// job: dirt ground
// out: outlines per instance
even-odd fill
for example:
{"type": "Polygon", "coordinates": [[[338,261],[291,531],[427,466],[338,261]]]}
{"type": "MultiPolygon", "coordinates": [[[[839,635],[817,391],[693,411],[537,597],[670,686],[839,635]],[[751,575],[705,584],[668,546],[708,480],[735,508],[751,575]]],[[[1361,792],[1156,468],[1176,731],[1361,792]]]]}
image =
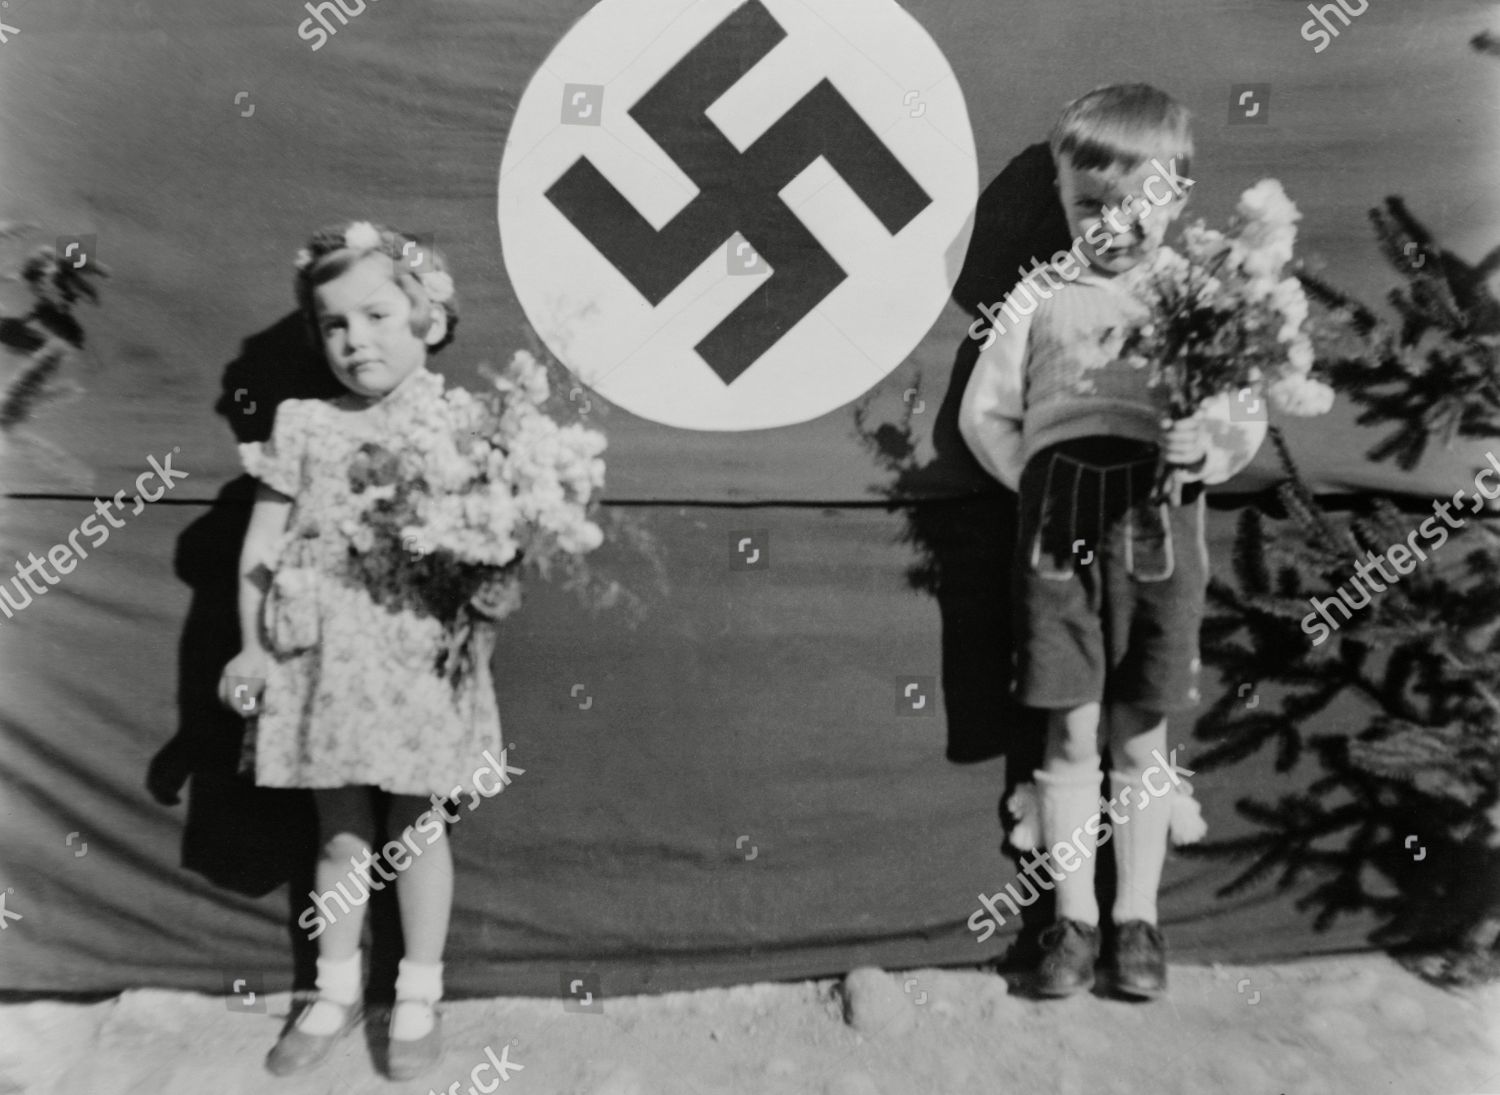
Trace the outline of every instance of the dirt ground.
{"type": "Polygon", "coordinates": [[[289,993],[264,997],[265,1011],[246,1011],[234,1000],[144,988],[92,1005],[45,1001],[0,1005],[0,1094],[70,1095],[278,1093],[282,1095],[359,1095],[370,1092],[528,1095],[1008,1095],[1014,1093],[1301,1095],[1486,1095],[1500,1090],[1500,984],[1454,993],[1431,987],[1380,954],[1257,967],[1172,966],[1170,996],[1144,1005],[1096,995],[1049,1003],[1026,997],[1024,983],[979,970],[855,971],[849,978],[603,1000],[601,1012],[566,1011],[561,1001],[520,997],[446,1002],[443,1061],[418,1080],[395,1084],[378,1073],[379,1041],[372,1031],[347,1038],[333,1057],[306,1075],[278,1081],[261,1064],[289,1010],[289,993]],[[490,1060],[509,1066],[504,1083],[490,1060]]]}

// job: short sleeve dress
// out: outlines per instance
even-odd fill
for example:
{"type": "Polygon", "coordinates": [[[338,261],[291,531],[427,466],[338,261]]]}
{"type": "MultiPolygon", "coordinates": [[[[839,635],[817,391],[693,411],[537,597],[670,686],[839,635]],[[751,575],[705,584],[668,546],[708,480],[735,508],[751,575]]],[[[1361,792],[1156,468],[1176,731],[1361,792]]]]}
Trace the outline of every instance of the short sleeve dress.
{"type": "Polygon", "coordinates": [[[474,771],[489,764],[483,753],[501,749],[501,728],[487,648],[457,686],[440,676],[436,667],[445,636],[444,623],[420,609],[420,598],[375,595],[351,563],[351,515],[356,512],[349,477],[350,464],[363,443],[388,441],[425,401],[442,400],[443,378],[420,368],[384,397],[373,403],[352,393],[330,400],[286,400],[278,406],[270,441],[240,446],[246,472],[293,500],[286,534],[279,549],[261,620],[263,640],[271,657],[260,713],[250,723],[239,768],[262,786],[310,788],[373,785],[398,794],[449,796],[470,785],[474,771]]]}

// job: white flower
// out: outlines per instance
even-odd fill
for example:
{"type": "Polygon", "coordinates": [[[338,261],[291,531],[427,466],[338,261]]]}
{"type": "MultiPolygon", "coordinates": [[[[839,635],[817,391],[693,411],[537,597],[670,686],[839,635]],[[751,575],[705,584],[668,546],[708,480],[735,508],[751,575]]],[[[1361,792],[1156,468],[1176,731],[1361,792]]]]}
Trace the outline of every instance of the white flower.
{"type": "Polygon", "coordinates": [[[1308,315],[1308,305],[1305,294],[1299,281],[1294,276],[1283,279],[1276,284],[1270,295],[1270,303],[1283,317],[1283,323],[1278,334],[1278,341],[1291,342],[1300,330],[1308,315]]]}
{"type": "Polygon", "coordinates": [[[377,229],[369,221],[359,221],[353,223],[346,229],[344,238],[346,247],[353,250],[362,251],[374,250],[381,246],[381,238],[377,229]]]}
{"type": "Polygon", "coordinates": [[[1184,229],[1181,244],[1188,257],[1192,260],[1204,265],[1208,264],[1228,247],[1229,243],[1223,233],[1207,227],[1201,219],[1184,229]]]}
{"type": "Polygon", "coordinates": [[[1300,375],[1282,376],[1269,386],[1268,395],[1273,405],[1285,413],[1301,417],[1325,414],[1331,407],[1334,399],[1334,390],[1325,384],[1300,375]]]}
{"type": "Polygon", "coordinates": [[[1287,351],[1287,359],[1290,367],[1300,374],[1305,375],[1310,371],[1314,361],[1314,353],[1310,342],[1304,335],[1293,340],[1287,351]]]}
{"type": "Polygon", "coordinates": [[[1301,216],[1295,205],[1286,195],[1281,183],[1273,178],[1264,178],[1243,193],[1237,206],[1237,213],[1248,221],[1260,223],[1270,228],[1289,229],[1301,216]]]}
{"type": "Polygon", "coordinates": [[[526,399],[536,405],[545,402],[550,394],[550,388],[545,367],[527,350],[519,350],[513,355],[508,368],[509,378],[514,389],[523,393],[526,399]]]}
{"type": "Polygon", "coordinates": [[[431,271],[419,275],[419,280],[429,299],[435,303],[443,303],[451,299],[454,293],[454,284],[450,275],[444,271],[431,271]]]}
{"type": "Polygon", "coordinates": [[[1276,179],[1263,179],[1241,196],[1237,209],[1242,221],[1232,259],[1252,278],[1280,279],[1281,271],[1291,259],[1296,236],[1295,223],[1301,216],[1276,179]]]}
{"type": "Polygon", "coordinates": [[[574,528],[563,531],[558,538],[559,547],[571,554],[584,554],[594,550],[603,543],[603,532],[595,523],[583,521],[574,528]]]}

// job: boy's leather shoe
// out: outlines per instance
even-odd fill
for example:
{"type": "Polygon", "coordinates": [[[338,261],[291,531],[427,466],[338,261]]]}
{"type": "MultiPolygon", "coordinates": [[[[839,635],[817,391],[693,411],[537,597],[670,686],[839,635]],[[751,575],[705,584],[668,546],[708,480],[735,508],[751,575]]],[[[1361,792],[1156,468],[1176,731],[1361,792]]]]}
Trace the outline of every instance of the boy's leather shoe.
{"type": "Polygon", "coordinates": [[[305,1009],[283,1033],[266,1058],[266,1069],[278,1076],[285,1076],[304,1071],[317,1065],[329,1055],[338,1041],[358,1025],[362,1017],[362,1005],[336,1005],[345,1009],[344,1021],[339,1029],[329,1034],[307,1034],[296,1025],[316,1001],[308,1003],[305,1009]]]}
{"type": "Polygon", "coordinates": [[[1092,988],[1095,981],[1094,967],[1099,953],[1099,928],[1069,919],[1062,919],[1042,932],[1039,943],[1044,955],[1039,967],[1038,994],[1050,997],[1064,997],[1092,988]]]}
{"type": "Polygon", "coordinates": [[[1160,996],[1166,989],[1167,978],[1163,937],[1158,927],[1141,920],[1132,920],[1118,926],[1114,954],[1114,984],[1117,991],[1125,995],[1148,999],[1160,996]]]}

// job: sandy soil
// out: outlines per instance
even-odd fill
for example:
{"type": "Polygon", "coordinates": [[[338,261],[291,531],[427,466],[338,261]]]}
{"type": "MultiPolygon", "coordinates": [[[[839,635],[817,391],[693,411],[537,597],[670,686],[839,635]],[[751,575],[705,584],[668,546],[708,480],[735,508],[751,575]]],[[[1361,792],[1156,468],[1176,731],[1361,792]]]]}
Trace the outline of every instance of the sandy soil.
{"type": "Polygon", "coordinates": [[[1172,994],[1157,1003],[1133,1004],[1098,995],[1054,1003],[1028,999],[1021,984],[985,971],[857,971],[846,979],[603,1000],[603,1012],[566,1011],[561,1001],[520,997],[445,1003],[446,1055],[419,1081],[391,1083],[376,1070],[380,1046],[374,1034],[346,1038],[335,1056],[307,1075],[277,1081],[260,1065],[289,1009],[288,993],[265,997],[266,1011],[232,1011],[237,1001],[143,988],[91,1006],[47,1001],[0,1006],[0,1091],[81,1095],[276,1092],[285,1095],[494,1091],[567,1095],[1004,1095],[1015,1093],[1306,1095],[1388,1092],[1404,1095],[1475,1095],[1500,1091],[1500,984],[1453,994],[1429,986],[1378,954],[1259,967],[1172,967],[1172,994]],[[500,1084],[486,1053],[516,1069],[500,1084]]]}

